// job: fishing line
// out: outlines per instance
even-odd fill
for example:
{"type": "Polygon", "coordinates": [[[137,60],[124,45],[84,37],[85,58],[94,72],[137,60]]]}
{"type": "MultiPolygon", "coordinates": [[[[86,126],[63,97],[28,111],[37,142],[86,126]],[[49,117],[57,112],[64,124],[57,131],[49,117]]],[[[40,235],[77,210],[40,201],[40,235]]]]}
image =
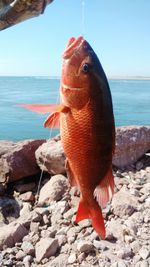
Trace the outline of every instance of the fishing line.
{"type": "Polygon", "coordinates": [[[82,10],[81,17],[81,31],[83,37],[85,34],[85,1],[83,0],[81,0],[81,6],[82,10]]]}
{"type": "MultiPolygon", "coordinates": [[[[42,169],[41,172],[40,176],[37,190],[36,195],[36,200],[35,205],[37,205],[39,197],[40,188],[43,177],[44,169],[42,169]]],[[[49,133],[48,140],[51,139],[52,134],[52,130],[55,123],[55,119],[56,115],[55,114],[53,119],[51,128],[49,129],[49,133]]],[[[48,145],[47,148],[45,152],[45,157],[43,163],[44,166],[46,162],[46,157],[48,153],[47,154],[48,149],[48,145]]],[[[59,102],[59,91],[58,91],[56,99],[56,104],[60,103],[59,102]]]]}

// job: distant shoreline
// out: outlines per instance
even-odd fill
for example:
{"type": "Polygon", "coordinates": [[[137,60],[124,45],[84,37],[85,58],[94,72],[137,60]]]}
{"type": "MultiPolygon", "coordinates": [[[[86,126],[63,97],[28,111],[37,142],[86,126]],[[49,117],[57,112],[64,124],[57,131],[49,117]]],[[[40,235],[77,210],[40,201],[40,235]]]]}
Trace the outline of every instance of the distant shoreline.
{"type": "Polygon", "coordinates": [[[144,77],[140,76],[111,76],[109,77],[108,75],[108,79],[111,80],[150,80],[150,77],[146,77],[142,76],[144,77]]]}
{"type": "MultiPolygon", "coordinates": [[[[44,76],[40,75],[42,76],[38,75],[27,75],[29,76],[25,75],[0,75],[0,78],[4,77],[5,78],[9,77],[11,78],[15,77],[13,78],[18,78],[16,77],[21,78],[21,77],[24,78],[35,78],[39,79],[37,78],[41,79],[39,78],[44,79],[44,78],[51,79],[56,79],[58,80],[62,77],[56,76],[49,76],[45,75],[47,76],[42,75],[44,76]]],[[[108,80],[150,80],[150,77],[148,76],[109,76],[107,75],[108,80]]]]}

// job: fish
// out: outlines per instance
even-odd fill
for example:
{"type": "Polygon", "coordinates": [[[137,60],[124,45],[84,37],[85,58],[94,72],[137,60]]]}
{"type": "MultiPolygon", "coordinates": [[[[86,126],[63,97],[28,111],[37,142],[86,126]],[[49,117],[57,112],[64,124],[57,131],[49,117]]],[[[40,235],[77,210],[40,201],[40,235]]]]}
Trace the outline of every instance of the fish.
{"type": "Polygon", "coordinates": [[[71,37],[63,53],[63,57],[62,72],[60,84],[60,92],[61,102],[57,105],[47,104],[49,105],[21,105],[24,107],[41,113],[52,112],[44,123],[44,127],[55,128],[60,127],[60,133],[63,146],[66,157],[65,163],[67,175],[72,186],[78,186],[80,191],[80,199],[76,217],[76,224],[85,219],[90,219],[93,227],[102,240],[106,238],[106,231],[103,217],[102,210],[111,199],[114,192],[114,179],[112,169],[112,159],[115,148],[115,124],[113,110],[111,93],[107,79],[101,64],[96,54],[88,42],[81,36],[77,38],[71,37]]]}

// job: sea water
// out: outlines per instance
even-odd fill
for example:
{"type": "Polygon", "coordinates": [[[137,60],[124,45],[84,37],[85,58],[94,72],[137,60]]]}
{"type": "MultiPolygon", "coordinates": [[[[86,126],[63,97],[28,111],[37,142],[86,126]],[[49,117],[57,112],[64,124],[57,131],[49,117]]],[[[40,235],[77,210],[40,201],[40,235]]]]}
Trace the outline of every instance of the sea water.
{"type": "MultiPolygon", "coordinates": [[[[60,82],[59,79],[55,79],[47,77],[0,77],[0,140],[12,140],[14,141],[26,139],[48,138],[57,134],[59,130],[53,130],[51,134],[49,129],[43,128],[43,122],[49,114],[43,115],[35,113],[19,107],[16,104],[28,104],[41,103],[46,104],[59,102],[58,95],[59,97],[59,86],[60,82]]],[[[150,80],[109,80],[109,83],[112,95],[115,119],[116,126],[131,125],[150,125],[150,80]]]]}

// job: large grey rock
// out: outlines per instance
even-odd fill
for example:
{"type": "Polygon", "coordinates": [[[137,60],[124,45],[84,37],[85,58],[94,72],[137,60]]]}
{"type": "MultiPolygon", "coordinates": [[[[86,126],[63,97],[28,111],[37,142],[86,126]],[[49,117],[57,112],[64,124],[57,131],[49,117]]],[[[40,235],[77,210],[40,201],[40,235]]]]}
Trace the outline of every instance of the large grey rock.
{"type": "Polygon", "coordinates": [[[56,175],[52,177],[51,178],[42,188],[41,188],[39,196],[39,204],[48,203],[50,203],[52,201],[57,201],[61,199],[63,195],[66,191],[69,185],[68,180],[65,176],[61,175],[56,175]]]}
{"type": "Polygon", "coordinates": [[[23,225],[16,222],[13,222],[8,225],[1,227],[0,228],[0,249],[2,249],[4,244],[5,245],[8,247],[12,247],[16,244],[15,243],[22,241],[23,237],[28,234],[28,232],[26,228],[23,225]]]}
{"type": "Polygon", "coordinates": [[[21,178],[37,174],[39,171],[38,165],[37,165],[35,157],[35,151],[39,146],[45,142],[45,140],[24,140],[26,141],[21,141],[16,143],[15,145],[10,143],[11,148],[10,150],[10,146],[7,151],[3,148],[1,153],[0,164],[0,182],[10,182],[21,179],[21,178]]]}
{"type": "Polygon", "coordinates": [[[116,145],[115,154],[113,158],[113,164],[118,167],[121,168],[129,165],[136,162],[136,161],[148,151],[150,150],[150,126],[126,126],[124,127],[120,127],[116,128],[116,145]]]}
{"type": "Polygon", "coordinates": [[[49,140],[38,148],[35,154],[36,155],[36,159],[38,164],[41,169],[42,170],[54,175],[55,174],[64,174],[65,172],[65,157],[61,141],[56,141],[53,139],[54,140],[49,140]]]}

